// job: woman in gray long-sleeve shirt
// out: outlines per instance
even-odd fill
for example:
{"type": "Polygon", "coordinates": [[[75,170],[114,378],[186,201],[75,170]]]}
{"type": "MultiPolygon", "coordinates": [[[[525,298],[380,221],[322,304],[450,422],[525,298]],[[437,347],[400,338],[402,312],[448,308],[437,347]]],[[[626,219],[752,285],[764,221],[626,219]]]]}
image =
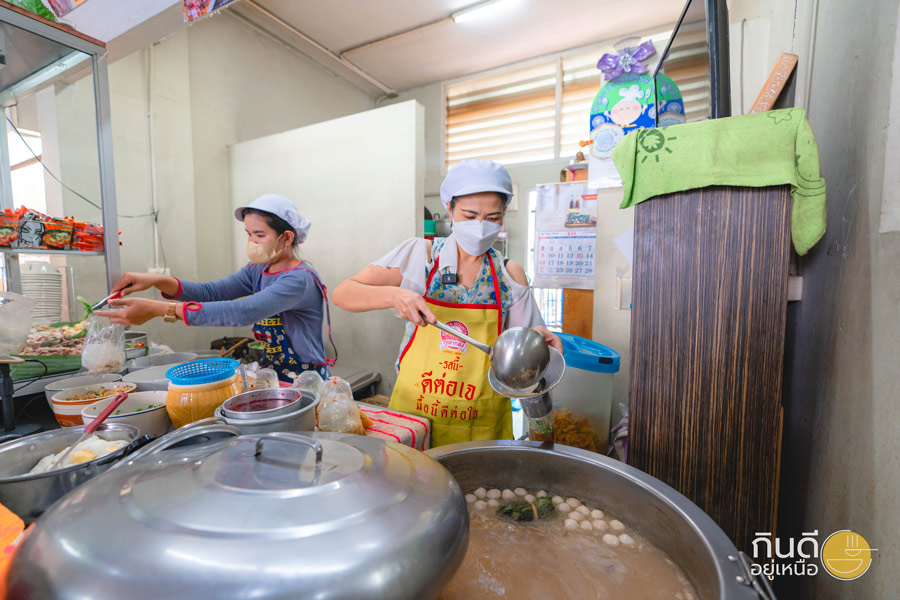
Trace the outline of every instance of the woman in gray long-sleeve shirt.
{"type": "Polygon", "coordinates": [[[328,359],[325,354],[322,336],[323,320],[328,311],[326,290],[314,268],[296,257],[295,248],[305,240],[310,224],[290,201],[282,196],[266,195],[235,211],[235,217],[244,223],[248,236],[247,255],[251,262],[236,273],[222,279],[206,283],[190,282],[166,275],[147,273],[125,273],[115,285],[113,291],[121,290],[124,298],[109,300],[111,307],[125,307],[115,311],[97,311],[96,315],[109,317],[113,323],[138,325],[158,316],[169,322],[183,321],[186,325],[237,326],[253,325],[254,336],[265,344],[265,353],[260,365],[275,369],[282,381],[291,381],[291,374],[314,369],[327,378],[327,366],[333,365],[336,357],[328,359]],[[162,301],[125,296],[152,287],[158,288],[166,300],[162,301]]]}

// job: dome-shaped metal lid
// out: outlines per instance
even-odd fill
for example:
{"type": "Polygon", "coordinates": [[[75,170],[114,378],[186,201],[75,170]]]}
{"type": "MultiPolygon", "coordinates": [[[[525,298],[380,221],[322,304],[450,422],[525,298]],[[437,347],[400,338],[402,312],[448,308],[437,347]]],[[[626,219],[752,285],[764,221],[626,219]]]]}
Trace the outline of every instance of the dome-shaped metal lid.
{"type": "Polygon", "coordinates": [[[240,436],[235,428],[218,423],[174,432],[139,451],[130,459],[88,483],[49,510],[17,554],[17,581],[54,581],[73,598],[88,591],[70,583],[93,581],[104,590],[102,597],[157,598],[178,589],[177,597],[256,598],[307,597],[338,598],[381,597],[432,597],[457,568],[467,544],[468,518],[463,496],[451,474],[430,457],[401,445],[349,434],[312,434],[274,433],[240,436]],[[207,439],[201,444],[179,445],[199,435],[207,439]],[[115,565],[116,576],[109,579],[109,565],[115,565]]]}

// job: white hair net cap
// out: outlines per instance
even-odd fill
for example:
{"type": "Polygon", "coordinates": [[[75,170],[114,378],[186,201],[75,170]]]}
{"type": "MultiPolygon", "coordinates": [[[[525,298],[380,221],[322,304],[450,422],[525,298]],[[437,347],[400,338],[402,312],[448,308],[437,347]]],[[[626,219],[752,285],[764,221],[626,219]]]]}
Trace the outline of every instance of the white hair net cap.
{"type": "Polygon", "coordinates": [[[451,200],[455,197],[482,192],[496,192],[504,195],[504,207],[508,205],[512,198],[513,190],[510,175],[502,165],[493,161],[472,159],[463,161],[451,168],[444,179],[440,188],[441,200],[445,208],[449,213],[451,200]]]}
{"type": "Polygon", "coordinates": [[[238,207],[235,211],[235,218],[239,221],[243,221],[243,211],[248,208],[271,213],[281,218],[293,228],[299,243],[303,243],[306,239],[312,223],[301,214],[295,204],[282,195],[272,194],[266,194],[256,199],[246,206],[238,207]]]}

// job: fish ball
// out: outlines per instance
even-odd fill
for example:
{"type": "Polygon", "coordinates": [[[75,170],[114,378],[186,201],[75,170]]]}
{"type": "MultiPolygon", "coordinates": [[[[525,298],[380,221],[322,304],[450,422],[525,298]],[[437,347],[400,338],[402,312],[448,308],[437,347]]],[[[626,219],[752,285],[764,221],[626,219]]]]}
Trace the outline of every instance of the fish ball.
{"type": "Polygon", "coordinates": [[[501,497],[505,500],[512,500],[516,498],[516,494],[512,491],[508,489],[504,489],[501,494],[501,497]]]}
{"type": "Polygon", "coordinates": [[[621,534],[619,537],[620,542],[625,545],[632,545],[636,542],[635,541],[632,537],[626,534],[621,534]]]}
{"type": "Polygon", "coordinates": [[[486,508],[488,504],[484,501],[482,500],[478,500],[474,502],[473,507],[477,510],[482,510],[486,508]]]}
{"type": "Polygon", "coordinates": [[[590,514],[593,520],[594,519],[602,519],[604,518],[604,514],[601,510],[593,509],[590,514]]]}
{"type": "Polygon", "coordinates": [[[546,491],[542,490],[540,490],[535,494],[537,498],[545,497],[548,495],[546,491]]]}
{"type": "Polygon", "coordinates": [[[620,521],[614,519],[609,522],[610,529],[617,532],[625,531],[625,525],[620,521]]]}
{"type": "Polygon", "coordinates": [[[514,492],[516,496],[522,497],[526,496],[528,493],[526,489],[519,487],[515,488],[514,492]]]}
{"type": "Polygon", "coordinates": [[[608,545],[615,547],[619,545],[619,540],[617,536],[608,533],[603,536],[602,541],[608,545]]]}
{"type": "Polygon", "coordinates": [[[487,506],[494,508],[499,507],[499,500],[495,498],[489,498],[487,502],[487,506]]]}
{"type": "Polygon", "coordinates": [[[554,496],[553,498],[552,496],[552,502],[554,506],[558,506],[561,504],[565,502],[565,501],[562,497],[558,496],[554,496]]]}
{"type": "Polygon", "coordinates": [[[578,522],[572,519],[567,519],[564,523],[564,527],[568,530],[575,530],[579,528],[579,526],[578,522]]]}
{"type": "Polygon", "coordinates": [[[564,502],[562,503],[561,503],[556,507],[560,512],[564,513],[568,513],[572,510],[570,506],[566,503],[564,502]]]}
{"type": "Polygon", "coordinates": [[[485,497],[487,493],[485,489],[486,488],[481,487],[477,489],[472,493],[477,497],[475,498],[481,499],[485,498],[485,497]]]}
{"type": "Polygon", "coordinates": [[[601,532],[606,532],[609,528],[607,522],[601,519],[597,519],[592,522],[593,528],[601,532]]]}
{"type": "Polygon", "coordinates": [[[466,494],[465,497],[467,503],[472,503],[476,501],[477,499],[475,495],[473,494],[466,494]]]}
{"type": "Polygon", "coordinates": [[[574,498],[569,498],[565,501],[570,507],[570,508],[574,509],[581,505],[581,503],[578,499],[574,498]]]}
{"type": "Polygon", "coordinates": [[[579,522],[581,522],[585,520],[585,519],[584,515],[576,511],[571,511],[569,514],[569,518],[571,518],[579,522]]]}
{"type": "Polygon", "coordinates": [[[487,498],[496,499],[500,498],[501,496],[501,491],[498,489],[492,489],[487,491],[487,498]]]}
{"type": "Polygon", "coordinates": [[[583,505],[582,505],[578,507],[577,506],[576,511],[586,516],[590,515],[590,511],[591,512],[589,508],[583,505]]]}
{"type": "Polygon", "coordinates": [[[583,530],[588,531],[592,531],[593,527],[590,521],[585,520],[580,523],[580,528],[583,530]]]}
{"type": "Polygon", "coordinates": [[[536,501],[536,497],[530,494],[527,494],[524,498],[525,501],[530,503],[534,503],[536,501]]]}

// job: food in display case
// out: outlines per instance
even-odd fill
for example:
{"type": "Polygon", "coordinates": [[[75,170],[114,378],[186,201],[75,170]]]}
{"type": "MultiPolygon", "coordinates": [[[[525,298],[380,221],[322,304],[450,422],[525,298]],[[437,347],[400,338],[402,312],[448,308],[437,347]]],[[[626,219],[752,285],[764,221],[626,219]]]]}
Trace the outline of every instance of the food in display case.
{"type": "Polygon", "coordinates": [[[84,338],[86,334],[87,321],[80,322],[58,323],[48,326],[35,326],[29,334],[24,348],[21,354],[29,356],[67,356],[80,355],[82,351],[84,338]]]}
{"type": "Polygon", "coordinates": [[[501,490],[480,487],[465,495],[470,519],[468,550],[460,567],[438,597],[442,600],[481,598],[589,598],[599,597],[696,599],[697,595],[683,572],[667,555],[634,529],[598,506],[591,506],[574,497],[566,498],[549,490],[529,490],[521,487],[501,490]]]}

